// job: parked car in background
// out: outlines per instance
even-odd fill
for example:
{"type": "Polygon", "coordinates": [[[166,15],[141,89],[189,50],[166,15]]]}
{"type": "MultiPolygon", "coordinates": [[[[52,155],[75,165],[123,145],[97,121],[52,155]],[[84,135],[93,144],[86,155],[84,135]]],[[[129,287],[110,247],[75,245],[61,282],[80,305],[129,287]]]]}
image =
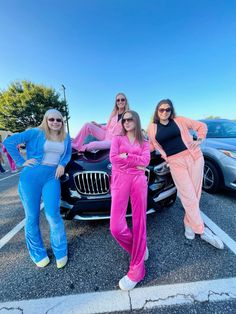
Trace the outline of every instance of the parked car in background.
{"type": "Polygon", "coordinates": [[[204,170],[203,187],[204,190],[210,193],[214,193],[218,191],[222,187],[232,189],[236,191],[236,121],[229,120],[225,119],[207,119],[201,121],[207,124],[208,130],[207,137],[205,141],[201,144],[202,151],[204,156],[205,162],[204,170]]]}
{"type": "MultiPolygon", "coordinates": [[[[109,150],[100,150],[95,152],[86,152],[81,154],[76,151],[73,151],[71,160],[65,170],[65,174],[61,179],[61,213],[64,219],[86,220],[110,219],[111,196],[110,189],[110,181],[112,166],[109,160],[109,150]]],[[[151,213],[161,208],[172,206],[176,199],[176,188],[171,177],[169,169],[160,155],[156,153],[152,153],[152,157],[149,165],[146,170],[146,174],[148,182],[148,194],[147,205],[148,203],[147,213],[151,213]]],[[[129,205],[127,213],[129,215],[131,214],[129,205]]]]}

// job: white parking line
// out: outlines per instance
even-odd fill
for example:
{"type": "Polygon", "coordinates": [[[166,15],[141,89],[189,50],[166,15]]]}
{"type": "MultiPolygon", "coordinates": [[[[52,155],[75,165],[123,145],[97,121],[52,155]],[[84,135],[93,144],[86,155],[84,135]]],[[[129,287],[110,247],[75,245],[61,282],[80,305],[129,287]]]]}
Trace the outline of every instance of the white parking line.
{"type": "Polygon", "coordinates": [[[196,282],[173,284],[175,285],[164,285],[141,288],[137,288],[129,292],[117,290],[82,294],[48,298],[0,303],[0,311],[4,314],[10,311],[15,313],[34,314],[50,313],[51,314],[88,314],[124,311],[140,310],[143,312],[147,309],[166,306],[175,305],[193,304],[196,302],[211,302],[222,301],[232,299],[236,299],[236,277],[232,278],[196,282]]]}
{"type": "MultiPolygon", "coordinates": [[[[0,240],[0,249],[14,237],[25,225],[25,219],[23,219],[20,223],[16,225],[13,229],[2,238],[0,240]]],[[[43,203],[41,203],[40,208],[41,211],[43,208],[43,203]]]]}
{"type": "Polygon", "coordinates": [[[236,255],[236,242],[227,234],[218,226],[206,215],[202,212],[201,213],[202,217],[205,223],[216,235],[220,237],[220,238],[229,249],[236,255]]]}
{"type": "Polygon", "coordinates": [[[0,181],[3,181],[7,179],[15,176],[20,174],[20,172],[16,172],[18,173],[15,173],[11,175],[0,179],[0,181]]]}
{"type": "MultiPolygon", "coordinates": [[[[130,292],[126,292],[118,290],[72,295],[31,300],[26,300],[0,303],[0,313],[9,313],[9,309],[15,313],[34,314],[50,313],[53,314],[88,314],[120,311],[143,310],[150,309],[156,307],[190,304],[197,302],[211,302],[222,301],[232,299],[236,299],[236,277],[232,278],[175,284],[169,285],[153,286],[135,289],[130,292]]],[[[236,242],[232,239],[207,216],[203,213],[201,213],[205,223],[214,233],[218,235],[234,254],[236,254],[236,242]]],[[[18,232],[25,226],[25,218],[4,237],[0,241],[0,249],[18,232]]],[[[43,202],[40,208],[43,209],[43,202]]]]}
{"type": "Polygon", "coordinates": [[[8,233],[2,238],[0,240],[0,249],[7,243],[24,227],[25,223],[25,219],[24,219],[17,225],[8,233]]]}

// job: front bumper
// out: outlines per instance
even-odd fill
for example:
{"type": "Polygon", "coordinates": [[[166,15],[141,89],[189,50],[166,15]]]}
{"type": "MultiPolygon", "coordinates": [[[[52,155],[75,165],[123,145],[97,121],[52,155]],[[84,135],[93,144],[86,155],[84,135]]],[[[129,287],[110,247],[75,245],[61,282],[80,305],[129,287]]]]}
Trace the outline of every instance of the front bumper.
{"type": "Polygon", "coordinates": [[[220,160],[220,164],[221,168],[224,178],[224,182],[226,187],[231,189],[236,190],[236,159],[234,159],[230,157],[225,156],[220,160]]]}
{"type": "MultiPolygon", "coordinates": [[[[73,201],[69,200],[61,200],[61,214],[64,219],[71,220],[71,219],[78,220],[93,220],[110,219],[111,199],[111,195],[107,194],[106,196],[100,197],[91,197],[87,198],[83,197],[79,198],[73,198],[73,201]]],[[[150,196],[149,192],[148,199],[148,203],[147,214],[151,214],[161,207],[165,206],[165,200],[166,204],[170,204],[174,202],[176,197],[176,188],[177,187],[173,186],[161,192],[157,195],[150,196]]],[[[131,208],[129,203],[127,211],[127,217],[131,216],[131,208]]],[[[78,194],[77,192],[73,192],[72,195],[78,194]]]]}

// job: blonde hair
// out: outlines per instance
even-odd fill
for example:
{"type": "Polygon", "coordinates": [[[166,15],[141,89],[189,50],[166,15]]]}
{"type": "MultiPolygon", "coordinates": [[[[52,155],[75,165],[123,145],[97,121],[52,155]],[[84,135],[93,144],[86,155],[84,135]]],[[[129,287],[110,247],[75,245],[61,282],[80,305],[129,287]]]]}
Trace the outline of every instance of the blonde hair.
{"type": "Polygon", "coordinates": [[[121,95],[125,98],[126,102],[124,110],[124,112],[128,110],[129,110],[129,106],[127,98],[125,94],[121,92],[119,93],[117,93],[115,97],[115,101],[114,108],[113,108],[111,116],[113,116],[117,114],[119,109],[117,105],[117,104],[116,100],[118,95],[121,95]]]}
{"type": "Polygon", "coordinates": [[[48,109],[45,114],[42,122],[39,126],[39,128],[43,130],[45,132],[46,136],[46,137],[49,141],[51,138],[51,133],[50,129],[48,125],[48,117],[49,115],[54,113],[58,115],[62,120],[62,126],[60,130],[58,132],[58,139],[61,143],[66,137],[66,133],[65,128],[64,119],[61,113],[56,109],[48,109]]]}

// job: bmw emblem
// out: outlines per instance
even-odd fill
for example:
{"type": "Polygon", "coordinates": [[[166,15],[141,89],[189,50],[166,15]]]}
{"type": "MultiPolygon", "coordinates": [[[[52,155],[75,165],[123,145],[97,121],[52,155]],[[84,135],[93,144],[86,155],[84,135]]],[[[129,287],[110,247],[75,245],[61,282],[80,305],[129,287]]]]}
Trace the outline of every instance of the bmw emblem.
{"type": "Polygon", "coordinates": [[[112,168],[112,164],[110,162],[107,166],[107,167],[110,171],[112,168]]]}

